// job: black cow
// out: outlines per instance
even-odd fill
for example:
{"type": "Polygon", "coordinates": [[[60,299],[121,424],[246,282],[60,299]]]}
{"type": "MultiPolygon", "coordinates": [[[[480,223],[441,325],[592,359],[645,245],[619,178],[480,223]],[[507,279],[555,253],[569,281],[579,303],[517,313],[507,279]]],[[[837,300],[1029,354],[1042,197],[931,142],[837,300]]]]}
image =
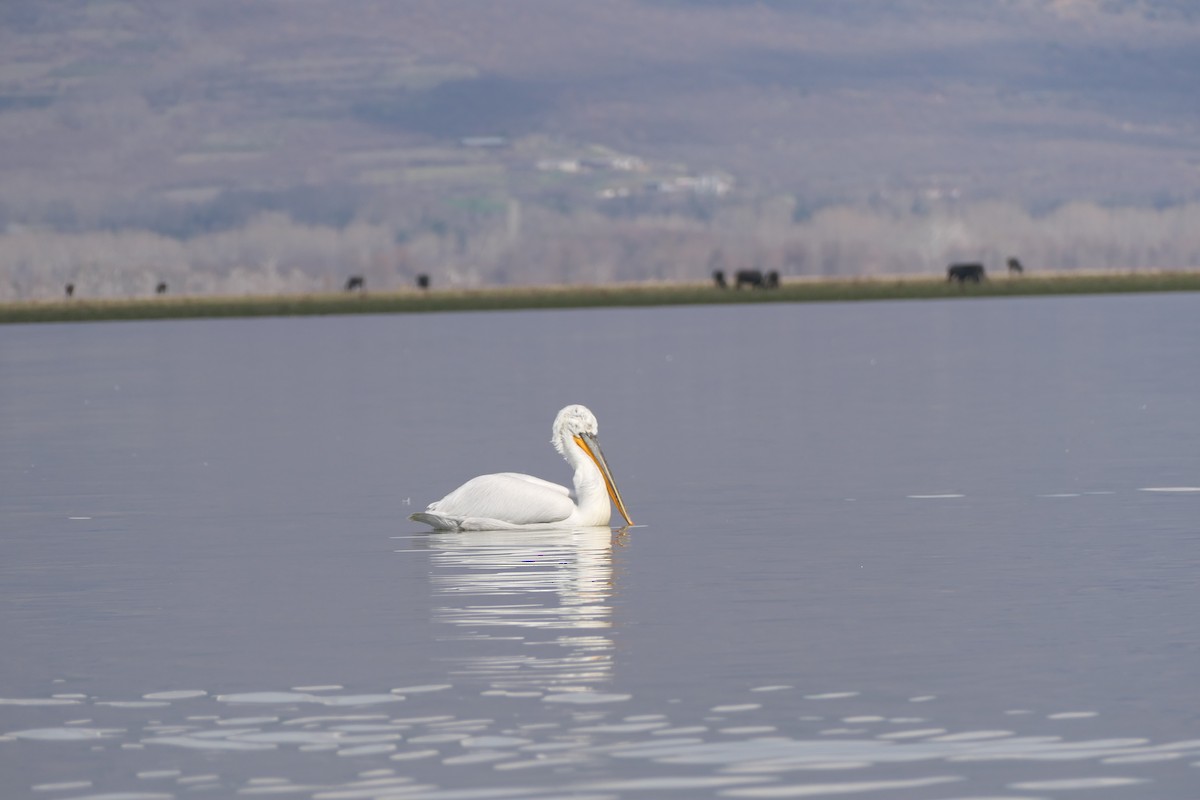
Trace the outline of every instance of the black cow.
{"type": "Polygon", "coordinates": [[[1007,262],[1007,266],[1010,274],[1022,274],[1024,270],[1020,261],[1016,258],[1009,258],[1007,262]]]}
{"type": "Polygon", "coordinates": [[[961,263],[951,265],[947,271],[947,282],[956,280],[961,284],[969,281],[974,283],[978,283],[986,278],[984,267],[981,263],[961,263]]]}
{"type": "Polygon", "coordinates": [[[168,286],[166,282],[159,282],[156,286],[155,290],[156,294],[161,295],[166,294],[168,290],[168,286]]]}
{"type": "Polygon", "coordinates": [[[352,276],[347,279],[345,286],[345,291],[363,291],[365,288],[365,279],[361,276],[352,276]]]}
{"type": "Polygon", "coordinates": [[[73,297],[75,287],[73,283],[68,283],[65,287],[65,293],[67,298],[73,297]]]}
{"type": "Polygon", "coordinates": [[[724,270],[715,270],[712,274],[712,276],[714,283],[717,288],[724,289],[728,288],[728,286],[725,275],[724,270]]]}
{"type": "Polygon", "coordinates": [[[418,288],[422,290],[428,290],[430,286],[430,277],[426,274],[418,274],[416,282],[418,288]]]}
{"type": "Polygon", "coordinates": [[[780,277],[778,271],[772,270],[767,273],[765,285],[767,289],[778,289],[780,285],[780,277]]]}
{"type": "Polygon", "coordinates": [[[737,270],[735,278],[735,287],[740,290],[745,284],[754,288],[766,288],[764,277],[761,270],[737,270]]]}

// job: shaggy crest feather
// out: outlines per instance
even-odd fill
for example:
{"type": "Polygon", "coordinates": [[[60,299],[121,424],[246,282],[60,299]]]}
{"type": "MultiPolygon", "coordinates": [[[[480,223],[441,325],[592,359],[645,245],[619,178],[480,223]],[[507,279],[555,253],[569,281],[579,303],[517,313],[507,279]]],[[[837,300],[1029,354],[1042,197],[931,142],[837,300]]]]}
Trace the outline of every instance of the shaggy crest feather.
{"type": "Polygon", "coordinates": [[[598,434],[598,421],[592,412],[584,406],[576,404],[564,407],[557,415],[552,426],[552,437],[551,442],[559,454],[565,456],[567,444],[576,433],[589,433],[594,436],[598,434]]]}

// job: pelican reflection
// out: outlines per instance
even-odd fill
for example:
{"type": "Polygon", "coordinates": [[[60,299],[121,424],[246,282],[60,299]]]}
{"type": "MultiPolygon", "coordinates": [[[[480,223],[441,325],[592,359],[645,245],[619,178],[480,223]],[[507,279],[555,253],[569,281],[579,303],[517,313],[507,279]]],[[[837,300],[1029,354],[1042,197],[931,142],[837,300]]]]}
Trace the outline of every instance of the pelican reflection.
{"type": "Polygon", "coordinates": [[[499,531],[486,534],[445,532],[422,537],[431,554],[434,620],[452,628],[441,639],[447,643],[458,642],[461,654],[450,657],[452,675],[482,681],[499,690],[556,690],[587,689],[609,680],[612,672],[611,597],[613,592],[612,533],[608,528],[590,528],[573,531],[499,531]]]}

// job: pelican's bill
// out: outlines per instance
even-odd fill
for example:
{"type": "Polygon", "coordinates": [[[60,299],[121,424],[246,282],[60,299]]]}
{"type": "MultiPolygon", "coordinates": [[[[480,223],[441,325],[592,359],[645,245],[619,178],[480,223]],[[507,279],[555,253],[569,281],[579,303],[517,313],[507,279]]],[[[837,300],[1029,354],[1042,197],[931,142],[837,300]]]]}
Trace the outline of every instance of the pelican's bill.
{"type": "Polygon", "coordinates": [[[601,472],[609,496],[628,525],[634,525],[629,515],[595,434],[585,432],[573,435],[574,441],[592,460],[601,472]]]}

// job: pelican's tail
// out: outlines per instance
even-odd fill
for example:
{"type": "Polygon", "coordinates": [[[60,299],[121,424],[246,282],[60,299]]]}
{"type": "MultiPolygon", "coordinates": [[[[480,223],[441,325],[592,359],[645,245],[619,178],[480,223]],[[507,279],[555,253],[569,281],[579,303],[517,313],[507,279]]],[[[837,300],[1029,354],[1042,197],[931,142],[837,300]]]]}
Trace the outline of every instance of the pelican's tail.
{"type": "Polygon", "coordinates": [[[409,519],[413,521],[426,524],[437,530],[444,530],[453,531],[460,530],[461,517],[453,517],[427,512],[416,512],[410,515],[409,519]]]}

